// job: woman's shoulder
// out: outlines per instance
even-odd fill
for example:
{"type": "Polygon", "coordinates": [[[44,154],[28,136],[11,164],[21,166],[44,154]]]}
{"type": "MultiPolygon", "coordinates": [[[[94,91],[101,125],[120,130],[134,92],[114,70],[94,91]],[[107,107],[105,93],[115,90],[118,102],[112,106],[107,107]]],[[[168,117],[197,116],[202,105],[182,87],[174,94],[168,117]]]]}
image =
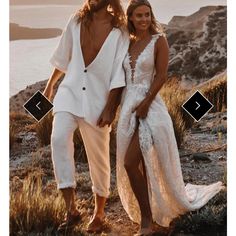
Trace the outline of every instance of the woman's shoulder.
{"type": "Polygon", "coordinates": [[[166,39],[166,34],[162,32],[158,32],[157,34],[153,35],[153,36],[155,43],[155,50],[156,52],[162,50],[163,48],[167,48],[167,49],[169,48],[167,38],[166,39]]]}

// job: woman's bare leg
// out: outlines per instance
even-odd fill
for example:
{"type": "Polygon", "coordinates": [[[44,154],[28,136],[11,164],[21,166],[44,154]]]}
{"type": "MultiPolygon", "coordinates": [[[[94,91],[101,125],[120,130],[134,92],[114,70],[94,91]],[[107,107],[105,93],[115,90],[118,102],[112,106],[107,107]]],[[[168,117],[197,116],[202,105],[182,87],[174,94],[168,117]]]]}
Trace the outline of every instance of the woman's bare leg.
{"type": "MultiPolygon", "coordinates": [[[[141,171],[140,172],[139,166],[141,163],[143,159],[142,153],[140,147],[139,141],[138,128],[137,128],[132,138],[128,148],[127,151],[124,162],[124,166],[128,175],[132,189],[134,193],[139,204],[140,209],[141,213],[141,228],[150,228],[152,224],[152,217],[149,200],[148,193],[148,188],[145,174],[145,170],[143,175],[141,171]]],[[[144,170],[146,168],[143,166],[144,170]]]]}

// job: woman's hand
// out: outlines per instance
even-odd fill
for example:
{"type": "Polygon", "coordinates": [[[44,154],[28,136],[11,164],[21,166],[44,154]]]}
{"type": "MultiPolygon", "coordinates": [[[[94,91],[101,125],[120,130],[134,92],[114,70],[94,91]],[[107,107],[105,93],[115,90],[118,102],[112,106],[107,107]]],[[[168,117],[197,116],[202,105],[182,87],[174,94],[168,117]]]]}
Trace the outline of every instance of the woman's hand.
{"type": "Polygon", "coordinates": [[[136,117],[138,118],[145,119],[147,116],[151,102],[151,100],[147,98],[146,98],[131,112],[135,112],[136,110],[136,117]]]}

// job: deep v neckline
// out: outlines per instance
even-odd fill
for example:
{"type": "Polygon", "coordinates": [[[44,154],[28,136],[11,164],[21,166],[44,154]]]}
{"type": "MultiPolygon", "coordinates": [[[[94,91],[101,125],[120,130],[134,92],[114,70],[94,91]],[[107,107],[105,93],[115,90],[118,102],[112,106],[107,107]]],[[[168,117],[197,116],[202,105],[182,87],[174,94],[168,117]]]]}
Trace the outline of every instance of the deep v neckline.
{"type": "Polygon", "coordinates": [[[84,57],[82,49],[81,40],[81,24],[80,22],[79,29],[79,48],[83,64],[84,68],[87,68],[92,66],[100,55],[103,50],[103,49],[107,43],[109,38],[111,37],[112,33],[115,29],[114,26],[111,30],[107,36],[105,40],[102,45],[97,54],[91,62],[86,66],[85,64],[84,57]]]}
{"type": "Polygon", "coordinates": [[[146,49],[151,43],[153,39],[153,35],[152,35],[150,40],[144,48],[137,56],[134,62],[132,58],[132,57],[128,49],[128,54],[129,64],[131,71],[131,81],[135,80],[134,79],[134,75],[136,70],[136,66],[139,59],[146,49]],[[133,67],[131,66],[134,65],[133,67]]]}

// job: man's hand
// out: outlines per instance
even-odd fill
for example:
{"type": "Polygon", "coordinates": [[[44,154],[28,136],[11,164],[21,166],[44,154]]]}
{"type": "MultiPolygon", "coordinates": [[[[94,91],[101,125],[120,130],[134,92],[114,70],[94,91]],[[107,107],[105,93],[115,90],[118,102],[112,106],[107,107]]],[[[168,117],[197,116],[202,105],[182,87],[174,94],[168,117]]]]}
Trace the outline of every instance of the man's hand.
{"type": "Polygon", "coordinates": [[[123,87],[119,88],[116,88],[111,90],[108,97],[107,102],[97,122],[97,126],[101,127],[100,128],[105,126],[106,125],[110,126],[111,124],[115,118],[117,108],[120,103],[122,91],[123,91],[123,87]]]}
{"type": "Polygon", "coordinates": [[[97,122],[97,126],[101,127],[100,128],[105,126],[106,125],[110,126],[113,121],[115,118],[115,112],[109,111],[106,107],[101,114],[97,122]]]}

